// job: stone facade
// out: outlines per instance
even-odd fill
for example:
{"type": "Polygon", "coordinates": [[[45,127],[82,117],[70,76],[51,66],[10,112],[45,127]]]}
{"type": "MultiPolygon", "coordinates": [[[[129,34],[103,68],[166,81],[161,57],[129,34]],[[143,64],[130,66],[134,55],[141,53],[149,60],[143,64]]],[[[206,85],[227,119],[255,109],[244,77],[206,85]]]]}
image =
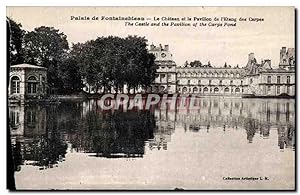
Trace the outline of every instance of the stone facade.
{"type": "Polygon", "coordinates": [[[203,65],[194,65],[186,64],[182,67],[178,67],[172,59],[168,44],[163,48],[161,45],[157,47],[151,44],[149,52],[154,54],[157,57],[155,63],[158,65],[157,76],[152,86],[152,92],[159,93],[167,93],[171,94],[175,93],[186,94],[196,94],[202,96],[227,96],[279,96],[284,95],[295,96],[295,55],[294,48],[287,49],[283,47],[280,52],[280,63],[278,68],[272,68],[271,64],[271,60],[267,59],[258,63],[253,53],[249,53],[247,65],[243,67],[232,67],[225,63],[224,67],[213,67],[210,63],[203,65]]]}
{"type": "Polygon", "coordinates": [[[170,51],[169,50],[169,46],[167,45],[166,44],[163,48],[162,45],[157,46],[157,47],[152,44],[150,47],[149,53],[150,53],[154,54],[156,58],[155,63],[158,66],[156,78],[153,84],[152,88],[152,92],[159,93],[176,93],[176,64],[172,59],[172,55],[170,51]]]}
{"type": "Polygon", "coordinates": [[[12,65],[10,68],[9,79],[8,97],[12,100],[37,99],[44,98],[47,93],[47,69],[43,67],[27,64],[20,64],[16,65],[12,65]]]}
{"type": "Polygon", "coordinates": [[[181,67],[177,69],[177,92],[183,94],[191,94],[189,93],[198,94],[209,94],[214,95],[239,94],[243,93],[246,86],[244,80],[243,69],[235,68],[229,69],[231,68],[215,68],[211,67],[203,68],[191,68],[181,67]]]}

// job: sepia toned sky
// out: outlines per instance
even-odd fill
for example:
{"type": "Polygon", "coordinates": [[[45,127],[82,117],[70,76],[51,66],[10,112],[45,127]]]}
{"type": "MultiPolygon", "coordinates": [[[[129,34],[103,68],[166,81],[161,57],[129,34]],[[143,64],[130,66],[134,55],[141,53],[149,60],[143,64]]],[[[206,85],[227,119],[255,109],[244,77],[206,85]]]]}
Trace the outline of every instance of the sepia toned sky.
{"type": "Polygon", "coordinates": [[[7,16],[22,24],[24,30],[30,31],[39,26],[52,26],[58,29],[62,32],[67,35],[70,47],[72,43],[82,42],[102,36],[107,36],[111,35],[123,37],[130,35],[134,35],[145,36],[148,40],[149,44],[169,44],[171,50],[173,54],[173,59],[180,67],[186,60],[191,61],[197,59],[204,63],[210,61],[213,66],[223,66],[226,61],[227,64],[243,66],[247,63],[247,54],[253,51],[257,60],[266,59],[272,59],[272,67],[277,67],[279,60],[279,51],[282,46],[295,47],[294,7],[7,7],[7,16]],[[77,21],[71,20],[71,16],[87,16],[91,18],[94,16],[130,16],[150,18],[157,17],[219,17],[234,17],[238,19],[241,17],[247,18],[251,17],[256,18],[263,18],[264,22],[238,22],[236,27],[150,27],[129,26],[125,27],[124,21],[100,21],[85,20],[77,21]]]}

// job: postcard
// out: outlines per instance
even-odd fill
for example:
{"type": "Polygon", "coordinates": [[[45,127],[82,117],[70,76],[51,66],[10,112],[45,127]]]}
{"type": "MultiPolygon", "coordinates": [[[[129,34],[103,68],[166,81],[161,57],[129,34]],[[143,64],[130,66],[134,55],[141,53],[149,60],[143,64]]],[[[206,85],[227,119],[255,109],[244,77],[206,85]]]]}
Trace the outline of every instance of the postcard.
{"type": "Polygon", "coordinates": [[[289,7],[50,7],[30,7],[7,6],[7,16],[7,92],[8,113],[7,136],[7,182],[9,190],[295,190],[296,168],[295,145],[295,100],[296,89],[295,60],[295,7],[289,7]]]}

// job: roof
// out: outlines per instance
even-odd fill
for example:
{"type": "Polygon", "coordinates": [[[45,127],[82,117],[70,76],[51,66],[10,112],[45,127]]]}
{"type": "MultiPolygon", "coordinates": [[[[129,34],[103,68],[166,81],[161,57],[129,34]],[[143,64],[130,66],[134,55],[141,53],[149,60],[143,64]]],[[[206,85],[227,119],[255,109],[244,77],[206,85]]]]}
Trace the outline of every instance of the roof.
{"type": "Polygon", "coordinates": [[[12,65],[9,67],[14,68],[25,68],[40,69],[48,69],[46,68],[41,66],[33,65],[24,63],[22,64],[12,65]]]}
{"type": "Polygon", "coordinates": [[[276,68],[278,69],[270,69],[262,70],[259,72],[266,73],[295,73],[295,70],[288,70],[280,68],[276,68]]]}

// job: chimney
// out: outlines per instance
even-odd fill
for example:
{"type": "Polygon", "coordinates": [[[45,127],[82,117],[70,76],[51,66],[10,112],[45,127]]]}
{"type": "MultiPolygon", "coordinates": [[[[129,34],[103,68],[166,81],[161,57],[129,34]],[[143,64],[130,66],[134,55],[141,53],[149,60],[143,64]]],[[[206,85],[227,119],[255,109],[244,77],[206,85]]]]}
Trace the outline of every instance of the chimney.
{"type": "Polygon", "coordinates": [[[286,52],[286,47],[282,47],[282,51],[285,52],[286,52]]]}
{"type": "Polygon", "coordinates": [[[252,62],[250,61],[254,60],[254,53],[252,52],[253,53],[249,53],[248,56],[248,62],[252,62]]]}
{"type": "Polygon", "coordinates": [[[167,51],[169,51],[169,45],[165,45],[165,46],[164,50],[167,51]]]}
{"type": "Polygon", "coordinates": [[[271,67],[271,60],[270,59],[266,59],[265,62],[269,64],[271,67]]]}
{"type": "Polygon", "coordinates": [[[152,43],[150,46],[150,50],[154,50],[155,48],[154,44],[152,43]]]}
{"type": "Polygon", "coordinates": [[[161,51],[163,49],[161,44],[159,44],[159,50],[161,51]]]}

